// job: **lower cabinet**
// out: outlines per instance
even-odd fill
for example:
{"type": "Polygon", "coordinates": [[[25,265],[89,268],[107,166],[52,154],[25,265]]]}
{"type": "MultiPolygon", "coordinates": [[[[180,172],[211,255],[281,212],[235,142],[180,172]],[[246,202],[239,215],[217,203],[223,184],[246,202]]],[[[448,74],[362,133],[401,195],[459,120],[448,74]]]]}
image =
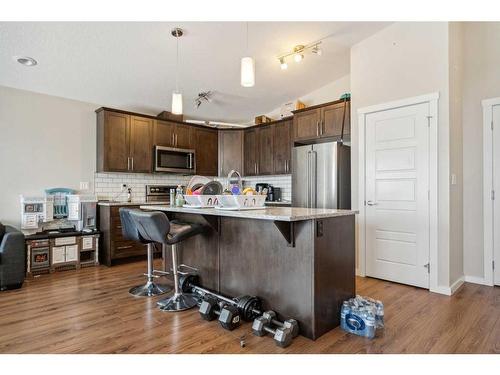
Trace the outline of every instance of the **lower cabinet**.
{"type": "Polygon", "coordinates": [[[52,248],[52,264],[57,264],[74,262],[78,262],[78,246],[76,243],[75,245],[63,246],[57,246],[52,248]]]}
{"type": "MultiPolygon", "coordinates": [[[[100,227],[102,241],[99,250],[100,262],[108,266],[111,266],[115,260],[131,257],[146,255],[146,246],[133,241],[126,240],[122,235],[122,226],[119,214],[119,208],[123,206],[112,206],[98,205],[99,229],[100,227]]],[[[139,208],[139,206],[133,206],[127,205],[126,208],[139,208]]]]}

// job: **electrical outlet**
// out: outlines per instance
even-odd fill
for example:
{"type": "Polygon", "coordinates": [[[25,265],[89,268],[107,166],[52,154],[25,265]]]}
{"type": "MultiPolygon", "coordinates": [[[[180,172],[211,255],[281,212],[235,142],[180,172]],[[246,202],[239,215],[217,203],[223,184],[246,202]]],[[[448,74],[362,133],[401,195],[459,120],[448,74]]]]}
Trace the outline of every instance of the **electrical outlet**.
{"type": "Polygon", "coordinates": [[[83,181],[85,182],[80,182],[80,190],[89,190],[89,182],[87,181],[83,181]]]}
{"type": "Polygon", "coordinates": [[[456,185],[457,181],[456,176],[455,174],[451,174],[451,185],[456,185]]]}
{"type": "Polygon", "coordinates": [[[124,189],[125,189],[129,186],[127,184],[123,183],[122,185],[121,183],[121,188],[124,189]]]}

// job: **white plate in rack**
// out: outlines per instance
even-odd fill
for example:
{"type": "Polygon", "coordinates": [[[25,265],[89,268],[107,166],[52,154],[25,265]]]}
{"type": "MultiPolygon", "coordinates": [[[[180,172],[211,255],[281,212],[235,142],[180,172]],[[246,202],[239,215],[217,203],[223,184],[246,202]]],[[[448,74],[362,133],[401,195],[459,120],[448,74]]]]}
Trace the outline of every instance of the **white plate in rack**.
{"type": "Polygon", "coordinates": [[[241,210],[264,210],[268,208],[269,207],[237,207],[239,206],[224,207],[216,206],[215,209],[224,210],[234,211],[241,210]]]}

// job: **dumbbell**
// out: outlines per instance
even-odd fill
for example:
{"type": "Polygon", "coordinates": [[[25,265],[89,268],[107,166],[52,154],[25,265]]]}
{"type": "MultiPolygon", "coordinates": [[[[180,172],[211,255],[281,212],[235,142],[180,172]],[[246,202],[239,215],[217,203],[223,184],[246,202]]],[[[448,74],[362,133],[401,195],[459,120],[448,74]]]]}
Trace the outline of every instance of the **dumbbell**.
{"type": "Polygon", "coordinates": [[[275,319],[276,315],[273,311],[267,311],[262,314],[262,316],[256,318],[252,325],[252,331],[255,335],[259,336],[263,336],[269,333],[273,335],[274,340],[277,345],[284,348],[290,345],[292,341],[292,339],[298,335],[298,325],[295,320],[291,319],[282,323],[275,319]],[[272,322],[277,322],[278,327],[274,329],[270,326],[274,323],[272,322]]]}
{"type": "Polygon", "coordinates": [[[220,324],[224,328],[231,331],[238,327],[241,323],[240,315],[238,310],[236,306],[224,303],[225,302],[220,303],[217,299],[206,295],[200,305],[199,312],[201,317],[205,320],[210,321],[214,320],[217,316],[220,324]]]}
{"type": "Polygon", "coordinates": [[[261,302],[259,298],[247,295],[238,297],[234,299],[229,298],[199,286],[198,277],[197,275],[189,274],[180,277],[179,281],[180,289],[185,293],[189,293],[194,292],[202,296],[211,296],[229,305],[236,306],[240,313],[241,318],[249,322],[261,314],[261,302]]]}

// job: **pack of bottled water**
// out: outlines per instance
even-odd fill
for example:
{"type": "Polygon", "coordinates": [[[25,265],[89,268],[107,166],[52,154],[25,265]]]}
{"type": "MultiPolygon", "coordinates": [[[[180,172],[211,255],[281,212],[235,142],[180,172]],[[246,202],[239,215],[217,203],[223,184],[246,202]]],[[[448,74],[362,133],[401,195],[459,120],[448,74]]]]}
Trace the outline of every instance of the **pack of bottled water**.
{"type": "Polygon", "coordinates": [[[357,335],[366,337],[372,339],[375,335],[376,329],[382,329],[384,326],[384,307],[381,301],[370,298],[357,295],[356,297],[343,302],[341,310],[341,328],[346,331],[357,335]]]}

